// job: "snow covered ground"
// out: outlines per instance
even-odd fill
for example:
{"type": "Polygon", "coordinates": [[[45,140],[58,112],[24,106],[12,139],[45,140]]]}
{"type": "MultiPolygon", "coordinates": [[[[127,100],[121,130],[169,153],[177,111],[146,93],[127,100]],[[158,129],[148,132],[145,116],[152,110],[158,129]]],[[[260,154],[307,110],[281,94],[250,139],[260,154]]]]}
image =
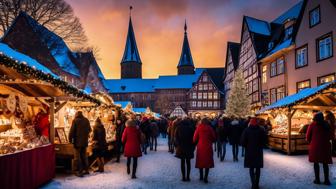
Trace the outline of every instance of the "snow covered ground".
{"type": "MultiPolygon", "coordinates": [[[[219,161],[215,157],[215,168],[210,170],[209,179],[209,183],[205,184],[198,180],[199,175],[197,169],[192,168],[191,173],[191,182],[182,182],[181,180],[179,159],[176,158],[171,154],[167,152],[166,140],[159,138],[159,144],[158,151],[154,152],[150,151],[148,155],[142,156],[139,161],[137,175],[138,179],[133,180],[126,173],[126,163],[124,157],[119,164],[112,161],[106,164],[104,174],[93,173],[83,178],[79,178],[71,175],[65,176],[58,176],[51,182],[43,187],[43,189],[52,189],[69,188],[73,189],[80,188],[130,188],[135,189],[158,188],[176,189],[177,188],[208,188],[245,189],[250,188],[250,182],[248,170],[243,168],[243,160],[241,157],[238,163],[232,161],[231,146],[227,146],[227,156],[224,162],[219,161]]],[[[323,189],[330,188],[336,188],[336,165],[330,166],[331,172],[331,176],[332,186],[316,185],[312,184],[313,178],[313,169],[312,164],[308,163],[307,155],[289,156],[268,150],[265,150],[264,160],[266,168],[262,169],[260,187],[262,189],[311,189],[319,188],[323,189]]],[[[196,164],[193,158],[192,167],[196,164]]],[[[336,162],[336,157],[333,161],[336,162]]],[[[323,182],[323,175],[321,179],[323,182]]]]}

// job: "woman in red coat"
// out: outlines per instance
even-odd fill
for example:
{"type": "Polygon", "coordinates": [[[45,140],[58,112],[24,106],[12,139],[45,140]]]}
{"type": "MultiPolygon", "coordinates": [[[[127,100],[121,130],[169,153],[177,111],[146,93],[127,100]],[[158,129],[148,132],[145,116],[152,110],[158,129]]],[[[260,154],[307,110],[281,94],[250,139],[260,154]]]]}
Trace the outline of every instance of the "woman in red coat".
{"type": "Polygon", "coordinates": [[[122,141],[125,147],[124,152],[124,156],[127,157],[127,174],[130,174],[130,170],[131,158],[133,159],[132,176],[132,179],[135,179],[136,177],[137,161],[138,157],[142,156],[141,149],[141,134],[134,120],[128,120],[126,123],[126,127],[123,133],[122,137],[122,141]]]}
{"type": "Polygon", "coordinates": [[[309,161],[313,163],[314,163],[314,168],[315,178],[314,183],[316,184],[320,184],[319,169],[319,163],[322,163],[323,165],[325,179],[324,183],[325,185],[329,185],[331,184],[329,178],[329,169],[328,164],[332,164],[331,144],[330,141],[331,140],[333,135],[332,133],[332,129],[328,123],[324,120],[324,117],[322,112],[317,112],[319,113],[316,113],[313,119],[313,123],[308,127],[308,130],[306,136],[307,140],[309,143],[309,161]]]}
{"type": "Polygon", "coordinates": [[[200,180],[202,180],[206,183],[208,183],[208,177],[209,169],[214,167],[213,152],[212,145],[216,140],[216,136],[214,131],[210,125],[210,123],[207,118],[202,118],[201,123],[197,126],[193,139],[194,143],[197,143],[196,164],[196,168],[199,168],[200,172],[200,180]],[[203,169],[205,169],[205,174],[203,178],[203,175],[203,169]]]}

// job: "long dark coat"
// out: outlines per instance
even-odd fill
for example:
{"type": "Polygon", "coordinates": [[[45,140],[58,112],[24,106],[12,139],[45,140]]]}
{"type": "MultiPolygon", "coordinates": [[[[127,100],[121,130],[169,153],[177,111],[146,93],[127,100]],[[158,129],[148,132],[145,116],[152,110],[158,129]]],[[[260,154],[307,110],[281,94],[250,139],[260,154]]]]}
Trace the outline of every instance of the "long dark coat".
{"type": "Polygon", "coordinates": [[[240,142],[240,140],[242,132],[242,127],[241,122],[237,121],[239,120],[236,120],[232,121],[229,127],[229,142],[231,145],[235,144],[239,144],[240,142]]]}
{"type": "Polygon", "coordinates": [[[94,142],[93,149],[102,150],[106,150],[107,148],[106,135],[106,131],[103,125],[102,124],[98,124],[94,126],[93,131],[93,136],[92,141],[94,142]]]}
{"type": "Polygon", "coordinates": [[[226,124],[225,124],[223,120],[219,120],[218,125],[216,129],[217,139],[217,141],[222,142],[227,142],[228,137],[229,133],[229,126],[226,124]]]}
{"type": "Polygon", "coordinates": [[[91,131],[90,123],[88,119],[83,116],[82,114],[78,114],[73,121],[70,129],[69,136],[69,141],[74,144],[74,147],[77,148],[86,147],[88,146],[88,142],[89,134],[91,131]]]}
{"type": "Polygon", "coordinates": [[[196,168],[213,168],[214,166],[212,143],[216,141],[216,136],[214,131],[212,127],[208,125],[201,124],[197,126],[193,139],[194,143],[197,143],[196,164],[196,168]]]}
{"type": "MultiPolygon", "coordinates": [[[[309,160],[310,162],[319,163],[323,163],[332,164],[332,160],[331,145],[330,140],[332,139],[333,135],[331,127],[328,126],[330,125],[326,125],[318,124],[318,123],[314,121],[308,128],[308,130],[306,134],[307,141],[309,142],[309,160]],[[325,127],[329,127],[329,129],[327,128],[325,127]]],[[[328,124],[325,121],[324,124],[328,124]]]]}
{"type": "Polygon", "coordinates": [[[185,158],[190,159],[194,158],[194,151],[195,147],[193,143],[193,138],[194,132],[195,130],[190,121],[184,120],[177,125],[175,133],[175,139],[176,153],[176,157],[181,158],[185,158]]]}
{"type": "Polygon", "coordinates": [[[266,140],[266,133],[264,128],[259,126],[249,126],[244,130],[242,134],[241,141],[242,146],[244,146],[246,150],[245,151],[244,167],[247,168],[263,168],[263,148],[265,144],[266,140]]]}
{"type": "Polygon", "coordinates": [[[141,147],[140,148],[141,142],[141,134],[140,130],[137,127],[129,126],[125,128],[125,129],[122,136],[122,141],[125,147],[124,152],[124,156],[127,157],[138,157],[142,156],[141,147]]]}

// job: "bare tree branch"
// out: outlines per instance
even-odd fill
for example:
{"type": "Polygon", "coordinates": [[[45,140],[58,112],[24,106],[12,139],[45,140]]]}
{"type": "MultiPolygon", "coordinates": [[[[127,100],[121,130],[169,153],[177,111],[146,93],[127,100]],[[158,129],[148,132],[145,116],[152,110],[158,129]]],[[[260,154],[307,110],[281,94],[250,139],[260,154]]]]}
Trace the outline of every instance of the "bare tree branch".
{"type": "Polygon", "coordinates": [[[74,12],[71,6],[63,0],[0,0],[0,35],[4,34],[4,33],[10,26],[12,22],[18,15],[20,11],[24,11],[42,25],[46,27],[51,31],[62,37],[67,44],[72,48],[85,47],[87,46],[87,38],[85,34],[84,30],[78,18],[74,14],[74,12]]]}

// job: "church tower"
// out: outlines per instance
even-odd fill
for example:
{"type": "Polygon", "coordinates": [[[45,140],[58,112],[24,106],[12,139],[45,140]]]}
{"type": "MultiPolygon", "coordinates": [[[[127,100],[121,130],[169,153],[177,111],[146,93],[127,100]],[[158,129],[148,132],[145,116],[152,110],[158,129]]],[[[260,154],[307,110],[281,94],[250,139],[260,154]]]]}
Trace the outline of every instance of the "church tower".
{"type": "MultiPolygon", "coordinates": [[[[136,42],[133,28],[132,24],[131,15],[130,15],[128,31],[126,42],[126,44],[122,60],[121,61],[121,79],[130,78],[142,78],[142,64],[139,53],[138,51],[136,42]]],[[[132,9],[132,7],[130,7],[130,12],[132,9]]]]}
{"type": "Polygon", "coordinates": [[[192,57],[188,40],[187,33],[187,25],[185,21],[184,32],[184,38],[183,43],[181,56],[177,67],[178,71],[178,75],[189,74],[194,74],[195,70],[195,69],[192,57]]]}

